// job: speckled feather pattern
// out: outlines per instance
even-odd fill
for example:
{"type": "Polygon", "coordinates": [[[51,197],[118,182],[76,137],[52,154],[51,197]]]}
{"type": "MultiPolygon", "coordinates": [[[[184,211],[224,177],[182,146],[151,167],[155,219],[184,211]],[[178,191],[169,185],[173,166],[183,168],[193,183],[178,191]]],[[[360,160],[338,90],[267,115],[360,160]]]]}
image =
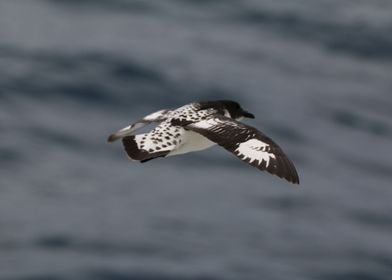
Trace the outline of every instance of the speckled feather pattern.
{"type": "Polygon", "coordinates": [[[299,177],[293,164],[278,145],[271,139],[255,128],[237,121],[245,116],[254,116],[241,108],[238,103],[227,101],[209,102],[192,103],[173,110],[161,110],[146,116],[139,121],[110,136],[108,140],[121,138],[127,155],[132,159],[144,162],[154,158],[182,154],[206,149],[216,144],[221,146],[243,161],[252,166],[283,178],[292,183],[299,183],[299,177]],[[156,122],[160,124],[149,132],[136,135],[130,133],[152,122],[156,122]]]}
{"type": "Polygon", "coordinates": [[[167,152],[168,154],[172,151],[177,150],[184,144],[183,141],[184,136],[187,132],[182,125],[195,122],[205,119],[219,111],[209,108],[201,111],[198,103],[192,103],[173,110],[162,110],[151,114],[145,117],[144,120],[155,121],[153,117],[155,116],[163,121],[158,126],[151,131],[147,133],[136,135],[134,138],[138,149],[148,152],[152,158],[155,153],[167,152]],[[178,125],[172,125],[176,123],[178,125]]]}

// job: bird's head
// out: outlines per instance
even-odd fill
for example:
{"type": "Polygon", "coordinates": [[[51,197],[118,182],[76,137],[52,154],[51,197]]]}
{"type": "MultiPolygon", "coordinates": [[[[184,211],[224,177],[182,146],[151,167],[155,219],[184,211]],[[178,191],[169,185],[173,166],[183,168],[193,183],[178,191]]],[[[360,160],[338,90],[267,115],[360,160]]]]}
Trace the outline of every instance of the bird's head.
{"type": "Polygon", "coordinates": [[[255,118],[254,115],[248,112],[242,108],[238,102],[226,100],[225,100],[220,101],[220,102],[223,108],[228,112],[229,116],[233,119],[239,120],[245,117],[246,118],[255,118]]]}

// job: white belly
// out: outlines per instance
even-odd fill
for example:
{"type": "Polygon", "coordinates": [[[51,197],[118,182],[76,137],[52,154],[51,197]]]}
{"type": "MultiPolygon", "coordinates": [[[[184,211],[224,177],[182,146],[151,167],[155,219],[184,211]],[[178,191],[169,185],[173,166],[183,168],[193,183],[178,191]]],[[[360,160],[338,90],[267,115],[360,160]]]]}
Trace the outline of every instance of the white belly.
{"type": "Polygon", "coordinates": [[[176,155],[181,154],[197,151],[203,150],[208,148],[216,144],[205,137],[195,132],[191,131],[186,131],[183,135],[181,144],[175,149],[168,154],[168,156],[176,155]]]}

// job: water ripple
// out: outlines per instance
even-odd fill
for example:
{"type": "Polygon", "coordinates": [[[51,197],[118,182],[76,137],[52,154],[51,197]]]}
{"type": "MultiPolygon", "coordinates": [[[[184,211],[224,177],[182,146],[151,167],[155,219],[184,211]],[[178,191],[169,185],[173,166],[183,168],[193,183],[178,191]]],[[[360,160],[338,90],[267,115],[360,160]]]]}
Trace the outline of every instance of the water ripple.
{"type": "Polygon", "coordinates": [[[336,52],[347,53],[365,59],[388,60],[392,60],[392,37],[388,35],[392,32],[390,27],[381,27],[377,28],[367,26],[361,23],[343,24],[335,22],[329,22],[305,17],[299,14],[290,12],[283,12],[279,13],[265,10],[249,10],[247,11],[240,11],[236,17],[239,22],[246,23],[252,26],[258,26],[264,28],[269,28],[293,38],[298,38],[319,44],[332,52],[336,52]]]}

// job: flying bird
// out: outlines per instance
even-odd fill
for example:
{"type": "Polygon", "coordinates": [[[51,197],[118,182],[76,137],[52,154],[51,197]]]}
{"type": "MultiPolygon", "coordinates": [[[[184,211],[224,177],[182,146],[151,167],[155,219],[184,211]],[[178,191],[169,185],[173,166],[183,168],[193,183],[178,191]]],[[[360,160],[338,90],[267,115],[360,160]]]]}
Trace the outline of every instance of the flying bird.
{"type": "Polygon", "coordinates": [[[257,168],[268,172],[295,184],[299,184],[299,178],[294,165],[279,146],[270,138],[255,128],[240,122],[243,118],[254,118],[254,115],[244,110],[237,102],[228,100],[219,100],[217,101],[194,102],[175,109],[164,109],[150,114],[138,121],[110,135],[107,140],[109,144],[121,138],[125,151],[130,159],[145,162],[156,158],[177,155],[206,149],[216,144],[220,145],[243,161],[257,168]],[[151,123],[159,124],[150,132],[134,135],[134,132],[151,123]]]}

